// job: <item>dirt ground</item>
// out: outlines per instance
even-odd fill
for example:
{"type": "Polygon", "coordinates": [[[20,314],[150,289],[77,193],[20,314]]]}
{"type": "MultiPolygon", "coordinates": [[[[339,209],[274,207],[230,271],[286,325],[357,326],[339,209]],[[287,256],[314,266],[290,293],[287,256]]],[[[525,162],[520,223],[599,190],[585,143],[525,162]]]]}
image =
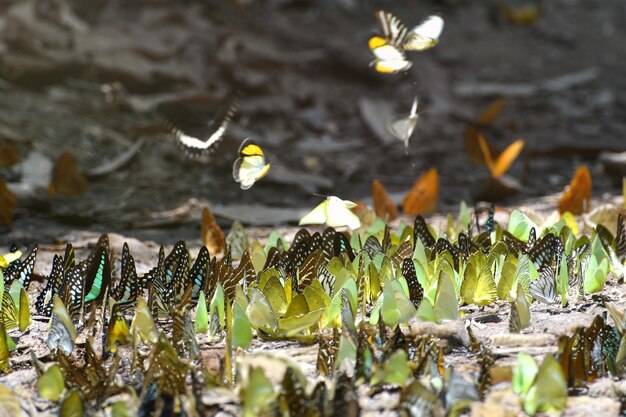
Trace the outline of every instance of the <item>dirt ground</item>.
{"type": "MultiPolygon", "coordinates": [[[[116,231],[169,244],[180,238],[195,238],[199,209],[190,210],[195,217],[165,224],[169,228],[151,227],[146,215],[180,207],[193,198],[213,206],[237,204],[286,208],[309,208],[319,199],[314,192],[367,201],[372,179],[379,179],[398,200],[422,172],[434,165],[442,175],[438,211],[455,211],[460,200],[473,201],[472,187],[488,175],[485,167],[472,165],[464,151],[463,137],[466,126],[496,98],[506,98],[507,106],[492,128],[485,131],[489,140],[501,149],[520,136],[526,140],[525,152],[509,173],[523,184],[519,193],[501,203],[515,205],[560,192],[581,162],[590,166],[596,198],[620,192],[621,178],[607,175],[597,157],[602,150],[626,150],[625,88],[626,33],[622,23],[626,10],[621,1],[555,1],[542,4],[535,24],[525,25],[508,22],[493,2],[444,1],[404,2],[347,1],[320,4],[307,1],[191,2],[104,2],[93,8],[87,2],[17,1],[0,2],[0,136],[18,142],[22,162],[0,174],[13,188],[29,188],[19,200],[13,227],[3,230],[0,241],[46,242],[71,230],[116,231]],[[411,55],[415,65],[406,73],[391,76],[374,73],[366,39],[379,28],[373,14],[378,7],[393,11],[410,25],[435,12],[446,20],[440,43],[430,51],[411,55]],[[189,160],[160,122],[183,117],[199,122],[209,121],[233,88],[242,91],[241,109],[232,128],[208,161],[189,160]],[[89,190],[83,198],[50,200],[43,188],[50,171],[31,154],[36,151],[45,161],[54,162],[65,149],[73,152],[81,169],[88,170],[110,161],[142,140],[141,148],[130,162],[104,176],[89,178],[89,190]],[[263,146],[273,167],[268,176],[245,193],[232,181],[231,168],[240,140],[249,136],[263,146]],[[407,151],[398,140],[373,132],[384,122],[364,117],[364,108],[373,107],[377,115],[408,113],[414,95],[419,96],[420,121],[407,151]],[[573,73],[574,83],[562,81],[573,73]],[[557,82],[552,90],[546,80],[557,82]]],[[[298,216],[272,213],[267,221],[231,212],[245,223],[291,223],[298,216]]]]}
{"type": "MultiPolygon", "coordinates": [[[[437,213],[456,212],[460,201],[475,202],[474,188],[489,175],[485,167],[473,165],[464,151],[464,130],[496,98],[505,98],[507,105],[495,124],[484,132],[500,150],[519,137],[526,139],[525,151],[508,173],[522,183],[518,193],[499,202],[499,206],[532,207],[545,213],[554,209],[557,196],[569,182],[577,166],[585,163],[592,173],[594,205],[621,193],[622,177],[608,174],[599,156],[603,151],[626,151],[626,5],[620,0],[557,0],[541,3],[537,21],[530,25],[508,22],[495,1],[472,2],[467,0],[379,1],[236,0],[107,2],[37,0],[0,0],[0,138],[16,142],[20,150],[20,163],[0,170],[0,176],[19,197],[13,225],[0,229],[0,246],[41,244],[37,272],[48,272],[52,255],[63,251],[59,241],[72,241],[79,250],[102,232],[115,233],[111,246],[119,251],[127,239],[138,262],[138,273],[152,265],[160,244],[170,245],[183,238],[194,248],[200,244],[199,222],[201,206],[209,204],[222,226],[228,227],[233,219],[241,219],[251,235],[263,237],[276,225],[290,237],[301,214],[319,202],[317,193],[370,202],[371,181],[379,178],[398,203],[421,172],[436,166],[442,181],[437,213]],[[389,76],[373,72],[367,38],[378,29],[373,12],[381,7],[395,13],[411,26],[433,12],[442,15],[446,25],[439,44],[431,51],[409,55],[415,64],[407,73],[389,76]],[[196,160],[186,157],[163,122],[188,119],[201,123],[210,120],[233,89],[242,92],[240,109],[222,143],[208,159],[196,160]],[[46,191],[52,165],[65,149],[71,151],[84,171],[91,172],[87,194],[80,198],[51,198],[46,191]],[[239,143],[248,136],[263,146],[272,165],[269,175],[246,192],[232,180],[231,169],[239,143]],[[379,131],[386,114],[407,114],[414,96],[419,96],[419,123],[408,147],[379,131]],[[93,171],[131,149],[133,158],[100,176],[93,171]]],[[[554,336],[579,324],[588,324],[598,306],[587,303],[564,312],[534,311],[532,334],[554,336]]],[[[593,391],[589,395],[606,398],[587,404],[580,398],[570,399],[567,415],[589,415],[590,406],[615,411],[615,401],[593,391]]],[[[548,351],[544,344],[500,346],[491,339],[500,364],[509,363],[518,350],[548,351]]],[[[501,322],[484,328],[477,324],[475,332],[487,341],[507,326],[502,312],[501,322]]],[[[606,292],[623,309],[623,288],[611,284],[606,292]]],[[[34,383],[34,370],[25,368],[23,379],[34,383]]],[[[16,355],[16,362],[29,360],[25,351],[16,355]]],[[[503,2],[513,7],[529,3],[510,0],[503,2]]],[[[468,364],[460,352],[452,361],[468,364]]],[[[310,365],[315,359],[310,354],[300,362],[310,365]]],[[[308,348],[293,348],[306,357],[308,348]]],[[[377,403],[369,413],[382,413],[377,403]]]]}

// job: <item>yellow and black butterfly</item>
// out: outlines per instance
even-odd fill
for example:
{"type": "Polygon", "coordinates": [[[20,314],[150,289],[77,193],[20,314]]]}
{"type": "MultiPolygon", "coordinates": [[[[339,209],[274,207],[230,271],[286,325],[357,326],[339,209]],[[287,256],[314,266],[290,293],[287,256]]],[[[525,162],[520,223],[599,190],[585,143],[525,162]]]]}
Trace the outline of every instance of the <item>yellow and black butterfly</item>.
{"type": "Polygon", "coordinates": [[[264,154],[260,146],[248,138],[241,145],[238,152],[239,156],[235,161],[233,165],[233,179],[240,184],[241,189],[245,190],[250,188],[257,181],[267,174],[270,168],[270,164],[266,162],[264,154]]]}
{"type": "Polygon", "coordinates": [[[378,72],[387,73],[395,73],[408,70],[413,64],[405,58],[404,50],[424,51],[436,45],[443,28],[444,23],[441,17],[434,15],[430,16],[424,21],[410,30],[399,18],[388,12],[379,9],[375,14],[383,30],[384,37],[378,36],[370,37],[369,46],[376,59],[372,63],[378,72]]]}

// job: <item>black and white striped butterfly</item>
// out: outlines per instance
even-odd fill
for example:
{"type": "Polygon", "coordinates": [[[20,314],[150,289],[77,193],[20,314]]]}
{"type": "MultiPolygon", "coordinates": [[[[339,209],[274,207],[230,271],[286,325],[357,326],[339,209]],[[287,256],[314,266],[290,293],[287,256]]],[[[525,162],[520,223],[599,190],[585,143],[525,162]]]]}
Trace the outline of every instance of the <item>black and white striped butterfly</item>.
{"type": "Polygon", "coordinates": [[[417,215],[414,221],[414,227],[413,231],[414,239],[414,244],[417,244],[419,238],[424,246],[424,247],[429,248],[433,248],[436,244],[435,237],[431,233],[424,219],[421,215],[417,215]]]}
{"type": "Polygon", "coordinates": [[[384,35],[390,44],[404,50],[410,50],[421,51],[429,49],[436,45],[443,30],[444,22],[440,16],[432,15],[426,18],[423,22],[409,30],[407,26],[396,16],[389,12],[378,10],[376,13],[376,17],[380,24],[384,35]]]}
{"type": "Polygon", "coordinates": [[[324,263],[320,263],[318,267],[317,272],[318,279],[324,290],[331,298],[334,294],[333,293],[335,281],[336,279],[334,275],[330,272],[324,263]]]}
{"type": "Polygon", "coordinates": [[[179,128],[173,129],[178,142],[186,152],[192,156],[205,155],[211,153],[222,139],[239,105],[239,101],[237,97],[232,97],[221,110],[216,118],[206,126],[199,129],[189,129],[185,131],[179,128]]]}
{"type": "Polygon", "coordinates": [[[624,217],[621,213],[618,215],[617,226],[617,231],[615,239],[616,254],[620,262],[623,263],[626,259],[626,225],[624,217]]]}
{"type": "Polygon", "coordinates": [[[139,292],[138,278],[134,259],[129,250],[128,244],[124,242],[121,261],[121,277],[119,283],[111,290],[111,295],[117,302],[122,301],[135,302],[139,292]]]}
{"type": "Polygon", "coordinates": [[[535,299],[546,304],[552,304],[556,303],[556,283],[555,272],[552,267],[546,267],[540,271],[539,277],[530,283],[529,292],[535,299]]]}
{"type": "Polygon", "coordinates": [[[556,257],[557,263],[558,264],[563,254],[563,246],[560,238],[551,233],[546,235],[536,244],[532,248],[528,253],[537,270],[540,271],[551,267],[553,259],[556,257]]]}
{"type": "MultiPolygon", "coordinates": [[[[28,290],[32,277],[32,275],[35,264],[38,246],[35,246],[28,256],[22,261],[18,260],[10,264],[8,268],[3,271],[4,275],[5,286],[9,286],[13,281],[18,280],[26,290],[28,290]]],[[[11,247],[11,252],[16,252],[18,249],[14,246],[11,247]]]]}

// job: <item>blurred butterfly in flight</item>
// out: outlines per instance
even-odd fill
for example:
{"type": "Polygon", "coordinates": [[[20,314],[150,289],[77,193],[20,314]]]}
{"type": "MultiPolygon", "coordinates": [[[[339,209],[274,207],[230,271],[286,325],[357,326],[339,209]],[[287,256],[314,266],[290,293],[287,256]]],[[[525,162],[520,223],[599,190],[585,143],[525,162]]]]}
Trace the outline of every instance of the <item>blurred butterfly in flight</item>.
{"type": "Polygon", "coordinates": [[[410,114],[406,117],[399,118],[389,122],[387,126],[387,129],[389,133],[404,143],[407,148],[409,140],[413,133],[416,126],[418,117],[417,112],[418,99],[415,96],[413,103],[410,114]]]}
{"type": "Polygon", "coordinates": [[[432,14],[424,21],[410,30],[399,18],[388,12],[379,9],[375,15],[382,28],[384,37],[374,36],[369,39],[369,46],[376,59],[372,63],[378,72],[387,73],[395,73],[408,70],[413,64],[405,58],[404,50],[423,51],[431,48],[437,44],[444,25],[443,18],[432,14]]]}
{"type": "Polygon", "coordinates": [[[234,95],[222,109],[218,115],[209,126],[208,130],[204,127],[200,129],[184,130],[177,128],[173,128],[178,142],[190,155],[194,156],[211,153],[223,137],[229,125],[231,120],[238,108],[239,102],[238,97],[234,95]]]}
{"type": "Polygon", "coordinates": [[[260,146],[255,143],[250,139],[245,139],[238,150],[239,156],[235,161],[233,165],[233,179],[240,184],[241,189],[245,190],[250,188],[257,181],[267,174],[270,168],[270,164],[266,164],[265,156],[260,146]]]}

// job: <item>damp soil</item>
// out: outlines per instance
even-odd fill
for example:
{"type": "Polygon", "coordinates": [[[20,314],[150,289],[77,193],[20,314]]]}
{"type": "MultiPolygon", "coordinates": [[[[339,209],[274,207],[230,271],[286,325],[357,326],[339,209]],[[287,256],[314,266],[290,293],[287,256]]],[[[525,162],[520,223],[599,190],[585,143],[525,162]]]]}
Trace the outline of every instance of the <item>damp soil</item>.
{"type": "MultiPolygon", "coordinates": [[[[72,241],[80,252],[102,232],[113,233],[112,246],[119,255],[123,241],[130,241],[141,272],[154,264],[159,245],[185,239],[193,249],[200,244],[199,215],[202,205],[226,209],[217,219],[226,228],[233,221],[227,209],[233,205],[300,210],[317,204],[320,193],[369,202],[371,181],[379,178],[398,202],[423,171],[436,166],[442,179],[437,214],[455,213],[461,200],[476,203],[474,189],[488,174],[484,166],[473,165],[464,151],[464,131],[493,100],[504,97],[507,104],[501,116],[484,133],[500,150],[517,138],[525,138],[526,148],[507,174],[521,183],[518,192],[497,202],[501,207],[529,207],[546,212],[554,210],[557,198],[581,163],[591,168],[595,205],[621,194],[622,178],[608,173],[599,158],[603,151],[626,151],[626,26],[626,6],[619,0],[560,0],[542,3],[537,21],[530,25],[511,23],[499,12],[496,1],[358,1],[324,2],[279,0],[226,2],[220,0],[176,2],[149,0],[134,3],[104,2],[93,8],[90,2],[20,1],[0,0],[0,138],[18,143],[21,162],[0,172],[12,190],[22,190],[12,225],[0,229],[0,246],[41,244],[36,271],[47,275],[53,254],[62,253],[64,241],[72,241]],[[430,51],[411,55],[414,64],[408,72],[391,76],[374,73],[366,39],[378,29],[373,11],[388,8],[409,24],[435,12],[446,20],[440,43],[430,51]],[[84,197],[52,199],[46,192],[46,178],[32,178],[42,164],[28,159],[35,153],[52,165],[65,149],[71,151],[84,171],[103,165],[140,141],[144,143],[131,160],[103,176],[91,177],[84,197]],[[190,159],[176,144],[167,123],[179,119],[211,120],[232,90],[241,91],[241,107],[223,141],[203,160],[190,159]],[[401,142],[377,133],[363,114],[363,106],[373,102],[398,114],[408,113],[414,96],[419,96],[419,123],[407,149],[401,142]],[[239,145],[246,136],[255,139],[265,150],[272,167],[270,174],[246,192],[232,180],[231,169],[239,145]]],[[[559,335],[579,324],[587,325],[601,308],[593,302],[564,309],[534,306],[531,335],[559,335]]],[[[566,415],[583,415],[593,407],[607,406],[607,415],[617,415],[617,400],[609,394],[613,381],[598,381],[607,390],[591,388],[589,403],[572,397],[566,415]]],[[[0,382],[34,394],[36,373],[26,364],[30,353],[19,351],[14,374],[0,378],[0,382]]],[[[263,238],[276,226],[290,238],[296,230],[293,217],[280,214],[257,224],[245,224],[252,236],[263,238]]],[[[554,344],[495,347],[499,365],[512,363],[515,353],[530,350],[540,356],[555,349],[554,344]]],[[[506,332],[506,308],[495,308],[496,323],[474,324],[476,335],[492,344],[492,335],[506,332]]],[[[315,361],[309,346],[280,346],[277,350],[300,358],[309,370],[315,361]]],[[[625,303],[623,286],[610,281],[606,293],[622,309],[625,303]]],[[[476,361],[460,351],[447,354],[446,360],[471,368],[476,361]]],[[[34,344],[44,345],[45,325],[29,330],[34,344]]],[[[213,363],[221,350],[206,346],[202,349],[213,363]]],[[[384,412],[382,401],[369,404],[371,416],[384,412]]],[[[485,312],[466,311],[469,319],[485,312]]]]}

